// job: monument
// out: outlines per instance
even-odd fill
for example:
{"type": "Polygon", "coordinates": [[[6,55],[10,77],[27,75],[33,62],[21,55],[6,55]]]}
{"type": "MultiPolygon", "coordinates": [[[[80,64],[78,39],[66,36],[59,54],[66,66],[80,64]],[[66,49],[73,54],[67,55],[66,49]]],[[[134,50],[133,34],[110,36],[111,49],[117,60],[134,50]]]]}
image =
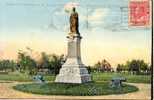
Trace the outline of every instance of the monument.
{"type": "Polygon", "coordinates": [[[82,83],[89,82],[91,81],[91,77],[89,73],[88,75],[88,70],[87,70],[85,65],[82,63],[80,49],[80,44],[82,37],[80,35],[78,27],[79,27],[79,22],[78,13],[76,11],[75,7],[73,7],[70,18],[70,31],[67,37],[68,38],[67,51],[67,57],[66,62],[62,65],[62,69],[61,67],[59,74],[56,77],[55,82],[60,83],[82,83]]]}

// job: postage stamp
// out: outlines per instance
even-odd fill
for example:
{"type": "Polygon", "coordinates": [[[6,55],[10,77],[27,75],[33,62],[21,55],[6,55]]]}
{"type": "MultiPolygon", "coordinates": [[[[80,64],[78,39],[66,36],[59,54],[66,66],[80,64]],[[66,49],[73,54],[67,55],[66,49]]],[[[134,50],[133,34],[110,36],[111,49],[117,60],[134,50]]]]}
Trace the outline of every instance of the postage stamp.
{"type": "Polygon", "coordinates": [[[132,0],[134,1],[131,0],[129,3],[129,24],[132,26],[148,26],[150,23],[150,7],[149,0],[143,1],[136,1],[132,0]]]}

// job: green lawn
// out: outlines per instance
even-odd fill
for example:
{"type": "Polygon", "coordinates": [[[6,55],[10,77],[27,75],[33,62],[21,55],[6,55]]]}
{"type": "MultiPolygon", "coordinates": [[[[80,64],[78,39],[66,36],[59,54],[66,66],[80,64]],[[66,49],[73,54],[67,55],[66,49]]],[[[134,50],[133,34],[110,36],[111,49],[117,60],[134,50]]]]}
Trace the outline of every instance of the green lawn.
{"type": "MultiPolygon", "coordinates": [[[[32,76],[25,74],[18,74],[20,73],[16,74],[8,73],[10,74],[0,74],[0,80],[11,81],[15,81],[24,82],[28,82],[33,81],[33,76],[32,76]]],[[[55,78],[55,76],[51,75],[44,75],[44,79],[48,81],[53,81],[55,78]]]]}
{"type": "Polygon", "coordinates": [[[113,78],[111,77],[125,77],[127,80],[127,82],[134,83],[151,83],[151,75],[133,75],[126,73],[92,73],[92,77],[94,81],[109,81],[113,78]]]}
{"type": "Polygon", "coordinates": [[[101,95],[117,94],[121,94],[125,93],[134,92],[138,90],[139,89],[134,86],[123,84],[123,86],[119,88],[112,88],[109,84],[109,82],[94,82],[96,83],[92,82],[94,83],[75,84],[68,84],[52,83],[44,83],[40,84],[36,83],[26,84],[20,84],[13,87],[14,89],[25,92],[37,94],[54,95],[69,95],[84,96],[101,95]]]}
{"type": "MultiPolygon", "coordinates": [[[[148,75],[132,75],[128,74],[112,73],[92,73],[92,76],[93,80],[98,82],[109,81],[113,78],[111,77],[121,76],[126,78],[127,80],[127,82],[134,83],[150,83],[151,79],[150,81],[151,78],[150,77],[152,76],[148,75]]],[[[30,76],[25,74],[21,74],[17,73],[19,74],[9,73],[11,74],[0,74],[0,80],[15,81],[31,81],[33,80],[33,76],[30,76]]],[[[50,75],[44,75],[45,80],[50,81],[54,81],[55,77],[56,76],[50,75]]]]}

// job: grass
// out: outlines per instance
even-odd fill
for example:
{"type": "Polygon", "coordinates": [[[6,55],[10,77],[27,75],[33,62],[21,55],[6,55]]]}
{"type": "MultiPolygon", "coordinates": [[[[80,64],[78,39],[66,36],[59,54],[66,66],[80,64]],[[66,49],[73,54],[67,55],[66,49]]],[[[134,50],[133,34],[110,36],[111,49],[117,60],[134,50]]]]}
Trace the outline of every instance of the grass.
{"type": "Polygon", "coordinates": [[[94,81],[109,81],[114,77],[125,77],[127,80],[127,82],[132,83],[151,83],[151,75],[134,75],[126,73],[92,73],[92,77],[94,81]]]}
{"type": "MultiPolygon", "coordinates": [[[[0,80],[7,81],[12,81],[25,82],[29,82],[33,81],[33,76],[27,75],[28,74],[14,73],[11,73],[7,74],[0,74],[0,80]]],[[[53,81],[55,77],[56,76],[50,75],[44,75],[44,79],[48,81],[53,81]]]]}
{"type": "MultiPolygon", "coordinates": [[[[127,82],[134,83],[150,83],[151,81],[151,76],[149,75],[132,75],[128,74],[124,73],[126,74],[114,73],[92,73],[92,77],[94,81],[98,82],[109,81],[113,78],[111,77],[121,76],[126,78],[127,80],[127,82]]],[[[0,80],[13,81],[25,82],[28,81],[33,81],[33,76],[25,75],[27,74],[15,73],[10,73],[8,74],[0,74],[0,80]]],[[[55,77],[54,75],[44,75],[44,79],[47,81],[54,81],[55,77]]]]}
{"type": "Polygon", "coordinates": [[[41,84],[37,83],[25,84],[20,84],[13,87],[14,89],[25,92],[37,94],[54,95],[64,95],[81,96],[86,96],[101,95],[118,94],[122,94],[132,92],[134,92],[138,90],[139,89],[134,86],[123,84],[124,85],[120,88],[112,88],[110,87],[108,82],[91,82],[93,83],[76,84],[68,84],[52,83],[45,83],[41,84]]]}
{"type": "MultiPolygon", "coordinates": [[[[139,90],[135,87],[130,85],[124,84],[123,85],[121,88],[111,88],[109,85],[110,80],[111,82],[112,77],[121,76],[126,78],[127,80],[127,82],[144,83],[150,83],[150,76],[142,75],[132,75],[126,74],[108,73],[92,73],[92,77],[94,82],[82,84],[67,84],[53,83],[55,76],[53,75],[44,75],[44,79],[47,81],[50,81],[50,83],[45,83],[41,84],[37,83],[21,84],[14,86],[13,88],[20,91],[37,94],[54,95],[68,95],[85,96],[100,95],[119,94],[127,93],[136,91],[139,90]]],[[[26,74],[16,73],[11,73],[7,74],[0,74],[0,80],[15,81],[25,82],[28,81],[30,82],[33,81],[33,76],[30,76],[26,74]]]]}

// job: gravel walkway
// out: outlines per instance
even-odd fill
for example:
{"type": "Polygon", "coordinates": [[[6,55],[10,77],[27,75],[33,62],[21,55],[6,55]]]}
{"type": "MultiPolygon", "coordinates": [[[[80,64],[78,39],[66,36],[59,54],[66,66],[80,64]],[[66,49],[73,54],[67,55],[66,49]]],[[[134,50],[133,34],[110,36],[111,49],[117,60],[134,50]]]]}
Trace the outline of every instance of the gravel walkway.
{"type": "Polygon", "coordinates": [[[131,93],[115,95],[98,96],[56,96],[52,95],[52,96],[43,95],[39,95],[27,93],[25,93],[12,89],[12,85],[13,86],[17,84],[21,84],[17,82],[0,82],[0,98],[1,98],[0,100],[7,98],[13,100],[22,99],[27,98],[29,100],[43,100],[41,99],[50,100],[48,99],[53,100],[77,100],[81,99],[79,100],[88,99],[123,99],[123,100],[125,99],[129,99],[133,100],[131,99],[144,100],[150,100],[150,95],[151,91],[150,93],[151,88],[150,84],[146,84],[132,83],[128,83],[135,86],[139,88],[139,91],[131,93]]]}

